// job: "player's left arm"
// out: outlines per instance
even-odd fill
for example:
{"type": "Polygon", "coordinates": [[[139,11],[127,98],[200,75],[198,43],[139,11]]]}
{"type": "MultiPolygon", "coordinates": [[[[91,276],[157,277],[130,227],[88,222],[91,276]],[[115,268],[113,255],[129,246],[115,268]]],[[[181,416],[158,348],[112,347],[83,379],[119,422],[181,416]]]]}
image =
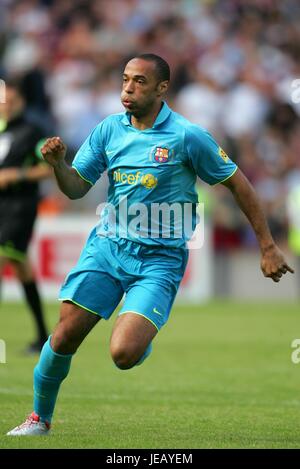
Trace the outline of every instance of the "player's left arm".
{"type": "Polygon", "coordinates": [[[233,175],[222,183],[225,186],[231,191],[240,208],[244,212],[252,226],[257,238],[261,252],[261,268],[264,276],[272,278],[274,282],[279,282],[282,275],[288,272],[294,273],[294,271],[287,263],[282,252],[275,243],[270,232],[262,207],[261,203],[252,185],[239,168],[233,175]]]}

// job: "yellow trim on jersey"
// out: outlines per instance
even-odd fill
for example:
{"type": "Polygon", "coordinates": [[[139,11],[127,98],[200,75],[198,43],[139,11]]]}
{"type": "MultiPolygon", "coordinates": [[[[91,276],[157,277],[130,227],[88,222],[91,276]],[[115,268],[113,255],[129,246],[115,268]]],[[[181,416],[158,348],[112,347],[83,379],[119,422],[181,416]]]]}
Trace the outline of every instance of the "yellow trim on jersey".
{"type": "Polygon", "coordinates": [[[94,184],[83,176],[82,175],[78,170],[76,167],[72,166],[73,170],[74,168],[76,172],[77,172],[81,179],[82,179],[86,182],[88,182],[92,187],[94,184]]]}
{"type": "Polygon", "coordinates": [[[217,182],[211,186],[215,186],[224,182],[233,176],[238,169],[238,167],[236,167],[232,173],[232,174],[229,175],[229,176],[222,180],[217,182]]]}

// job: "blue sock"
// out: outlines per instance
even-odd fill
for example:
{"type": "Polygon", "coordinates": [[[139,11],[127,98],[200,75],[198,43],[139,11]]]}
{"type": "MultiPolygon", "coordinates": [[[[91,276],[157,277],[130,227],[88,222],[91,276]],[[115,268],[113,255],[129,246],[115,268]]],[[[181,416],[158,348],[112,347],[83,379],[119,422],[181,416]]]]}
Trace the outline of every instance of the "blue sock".
{"type": "Polygon", "coordinates": [[[142,364],[144,361],[150,354],[152,350],[152,342],[150,342],[150,343],[147,347],[145,351],[138,361],[136,363],[134,366],[138,366],[142,364]]]}
{"type": "Polygon", "coordinates": [[[72,354],[65,355],[54,352],[50,345],[51,336],[50,335],[43,347],[40,356],[39,361],[34,370],[34,412],[39,416],[41,420],[51,422],[52,417],[60,385],[63,380],[68,374],[71,364],[72,354]]]}

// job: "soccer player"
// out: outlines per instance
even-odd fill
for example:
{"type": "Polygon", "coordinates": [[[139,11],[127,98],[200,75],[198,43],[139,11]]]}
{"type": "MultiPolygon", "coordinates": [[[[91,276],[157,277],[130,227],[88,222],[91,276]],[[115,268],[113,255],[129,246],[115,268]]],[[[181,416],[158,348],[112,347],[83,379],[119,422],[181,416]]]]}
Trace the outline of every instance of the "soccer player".
{"type": "Polygon", "coordinates": [[[261,267],[264,275],[278,282],[287,271],[293,272],[272,239],[259,201],[248,180],[207,132],[171,110],[163,99],[168,87],[170,76],[169,65],[161,58],[152,54],[142,54],[129,61],[124,69],[121,99],[127,112],[109,116],[95,128],[80,148],[70,168],[65,161],[66,148],[59,136],[48,139],[42,149],[45,160],[53,166],[59,187],[71,200],[83,197],[107,168],[110,184],[108,196],[109,206],[103,210],[99,224],[91,233],[76,265],[67,276],[60,293],[61,307],[59,323],[43,348],[39,361],[34,370],[34,399],[33,412],[24,423],[10,431],[8,435],[39,435],[48,433],[60,384],[68,374],[72,358],[82,341],[100,319],[109,319],[125,293],[125,300],[114,325],[110,345],[111,355],[117,367],[126,370],[140,364],[150,354],[152,341],[167,319],[187,263],[186,232],[179,236],[166,236],[169,228],[180,233],[178,226],[183,223],[174,216],[170,222],[171,226],[157,219],[152,231],[146,223],[153,218],[149,211],[156,204],[197,204],[197,196],[194,188],[197,175],[211,185],[221,183],[230,189],[252,225],[257,237],[261,251],[261,267]],[[131,215],[137,211],[144,212],[138,223],[130,216],[124,224],[125,214],[131,215]],[[121,204],[127,203],[127,212],[121,204]]]}
{"type": "Polygon", "coordinates": [[[22,285],[27,303],[33,315],[37,331],[36,340],[28,347],[27,352],[40,352],[48,336],[45,324],[40,297],[34,277],[27,255],[27,250],[37,213],[37,207],[39,199],[38,186],[38,181],[52,175],[52,168],[44,161],[39,149],[45,141],[39,128],[34,124],[28,121],[25,115],[26,104],[20,82],[9,79],[6,83],[6,98],[5,103],[0,104],[0,276],[5,264],[10,263],[13,267],[17,278],[22,285]]]}

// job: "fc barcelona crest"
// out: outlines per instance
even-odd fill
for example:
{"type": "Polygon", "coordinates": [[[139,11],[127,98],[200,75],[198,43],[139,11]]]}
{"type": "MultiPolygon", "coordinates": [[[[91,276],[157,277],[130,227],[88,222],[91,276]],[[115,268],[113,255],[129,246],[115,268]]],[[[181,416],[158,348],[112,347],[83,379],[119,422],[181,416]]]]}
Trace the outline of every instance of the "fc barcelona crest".
{"type": "Polygon", "coordinates": [[[157,147],[156,148],[156,149],[154,157],[157,162],[162,163],[167,162],[169,157],[169,151],[167,148],[157,147]]]}
{"type": "Polygon", "coordinates": [[[225,162],[226,163],[228,162],[229,158],[225,151],[220,147],[219,146],[218,153],[220,157],[221,155],[221,157],[225,162]]]}

